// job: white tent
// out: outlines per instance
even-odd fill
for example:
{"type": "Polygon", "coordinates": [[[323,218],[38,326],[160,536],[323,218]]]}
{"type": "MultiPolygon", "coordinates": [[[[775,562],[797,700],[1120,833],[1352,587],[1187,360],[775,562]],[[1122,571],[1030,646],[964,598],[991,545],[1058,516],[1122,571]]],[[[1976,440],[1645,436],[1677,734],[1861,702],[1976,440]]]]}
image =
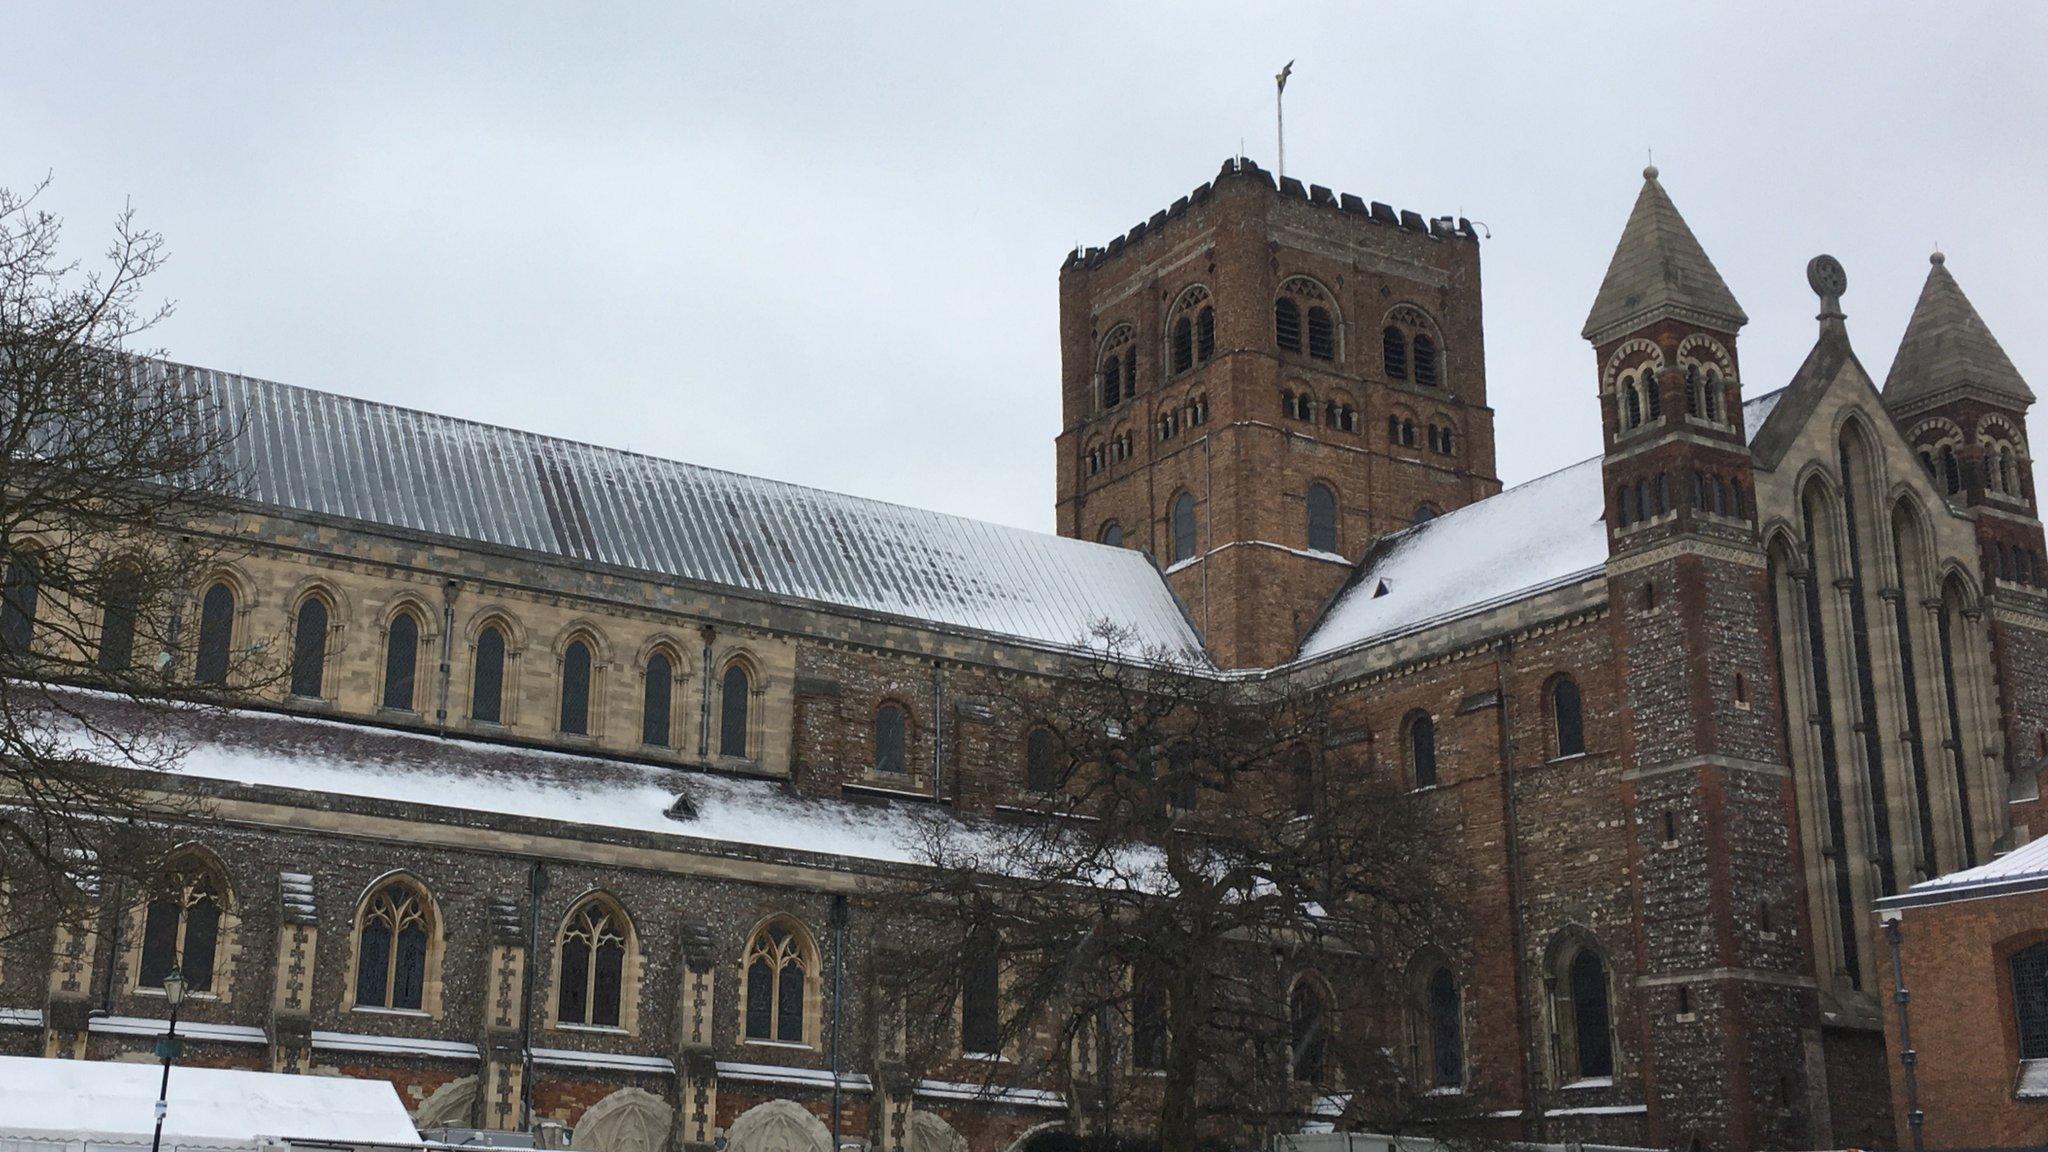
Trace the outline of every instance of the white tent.
{"type": "MultiPolygon", "coordinates": [[[[382,1081],[179,1066],[172,1068],[163,1134],[165,1147],[236,1148],[274,1141],[309,1141],[325,1145],[378,1144],[420,1145],[418,1133],[392,1084],[382,1081]]],[[[23,1145],[147,1141],[154,1129],[161,1065],[0,1056],[0,1144],[22,1141],[23,1145]]]]}

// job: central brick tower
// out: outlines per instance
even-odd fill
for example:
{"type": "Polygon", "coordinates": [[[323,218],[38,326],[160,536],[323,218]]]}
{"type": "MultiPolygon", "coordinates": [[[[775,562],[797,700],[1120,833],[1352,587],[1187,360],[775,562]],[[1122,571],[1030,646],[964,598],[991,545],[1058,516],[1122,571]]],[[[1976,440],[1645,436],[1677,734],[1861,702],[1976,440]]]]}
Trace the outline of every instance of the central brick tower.
{"type": "Polygon", "coordinates": [[[1242,159],[1227,162],[1217,177],[1102,247],[1075,251],[1061,268],[1063,429],[1058,439],[1058,522],[1060,534],[1147,550],[1165,569],[1218,663],[1231,668],[1284,663],[1374,538],[1497,492],[1492,413],[1486,402],[1478,238],[1465,220],[1432,219],[1273,175],[1242,159]]]}

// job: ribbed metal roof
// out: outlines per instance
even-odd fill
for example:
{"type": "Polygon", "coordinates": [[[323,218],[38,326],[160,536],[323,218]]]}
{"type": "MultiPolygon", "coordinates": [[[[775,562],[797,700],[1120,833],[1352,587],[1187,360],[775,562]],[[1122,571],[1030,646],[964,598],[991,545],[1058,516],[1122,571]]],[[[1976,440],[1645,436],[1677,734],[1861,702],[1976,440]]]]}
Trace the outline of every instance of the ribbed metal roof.
{"type": "Polygon", "coordinates": [[[238,432],[235,451],[250,499],[278,507],[644,571],[655,576],[886,615],[1059,647],[1085,647],[1097,622],[1107,620],[1129,630],[1133,644],[1160,651],[1200,653],[1200,641],[1154,564],[1142,553],[528,433],[211,370],[175,365],[167,367],[212,402],[211,409],[238,432]]]}

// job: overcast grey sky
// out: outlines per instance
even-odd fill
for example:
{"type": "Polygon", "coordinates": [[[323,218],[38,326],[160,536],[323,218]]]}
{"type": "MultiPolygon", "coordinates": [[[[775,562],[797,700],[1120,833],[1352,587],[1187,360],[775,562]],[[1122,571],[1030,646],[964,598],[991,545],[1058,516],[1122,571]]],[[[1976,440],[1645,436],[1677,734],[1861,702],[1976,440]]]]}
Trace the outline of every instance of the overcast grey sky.
{"type": "Polygon", "coordinates": [[[2048,198],[2048,4],[1816,4],[1216,5],[1182,2],[1141,5],[213,5],[9,4],[0,43],[0,181],[18,187],[53,172],[50,199],[82,253],[96,250],[124,198],[169,239],[175,257],[158,286],[179,305],[160,342],[187,362],[1031,527],[1051,528],[1052,439],[1059,427],[1056,268],[1075,242],[1100,244],[1208,178],[1236,149],[1271,163],[1273,73],[1290,58],[1288,170],[1306,180],[1429,214],[1459,212],[1492,227],[1483,255],[1488,366],[1503,478],[1517,482],[1597,452],[1592,356],[1577,334],[1654,146],[1663,181],[1753,320],[1742,337],[1746,387],[1753,396],[1788,379],[1815,332],[1803,264],[1825,250],[1847,265],[1849,329],[1864,364],[1881,382],[1935,245],[2024,375],[2048,394],[2048,247],[2040,217],[2048,198]]]}

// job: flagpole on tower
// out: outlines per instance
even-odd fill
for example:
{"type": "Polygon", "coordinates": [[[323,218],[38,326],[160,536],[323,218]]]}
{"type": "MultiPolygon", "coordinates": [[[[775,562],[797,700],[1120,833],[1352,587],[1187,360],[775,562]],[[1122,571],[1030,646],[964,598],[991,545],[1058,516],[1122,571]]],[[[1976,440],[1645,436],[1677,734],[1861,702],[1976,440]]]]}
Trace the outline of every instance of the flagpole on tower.
{"type": "Polygon", "coordinates": [[[1276,76],[1277,174],[1283,178],[1285,174],[1284,125],[1284,91],[1286,83],[1291,73],[1293,61],[1291,59],[1276,76]]]}

